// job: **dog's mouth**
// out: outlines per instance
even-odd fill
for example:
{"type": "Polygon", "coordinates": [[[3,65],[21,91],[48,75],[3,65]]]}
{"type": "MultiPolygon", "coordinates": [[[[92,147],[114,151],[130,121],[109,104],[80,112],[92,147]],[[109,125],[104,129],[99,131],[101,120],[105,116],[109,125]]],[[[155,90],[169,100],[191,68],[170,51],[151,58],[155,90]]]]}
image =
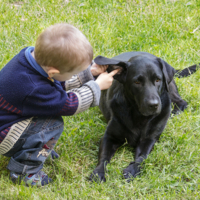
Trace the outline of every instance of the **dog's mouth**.
{"type": "Polygon", "coordinates": [[[161,106],[159,105],[158,104],[157,108],[153,109],[153,110],[146,107],[148,106],[144,106],[140,107],[139,111],[142,115],[146,116],[155,115],[159,114],[161,111],[161,106]]]}
{"type": "Polygon", "coordinates": [[[142,115],[147,117],[148,116],[156,115],[160,113],[161,110],[155,111],[143,111],[139,110],[142,115]]]}

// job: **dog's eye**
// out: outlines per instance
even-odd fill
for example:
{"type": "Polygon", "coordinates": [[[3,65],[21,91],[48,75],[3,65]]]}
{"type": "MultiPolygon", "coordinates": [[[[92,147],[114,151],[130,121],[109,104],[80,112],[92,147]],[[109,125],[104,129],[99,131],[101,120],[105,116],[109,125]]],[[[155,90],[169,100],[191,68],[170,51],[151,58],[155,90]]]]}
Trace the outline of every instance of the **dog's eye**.
{"type": "Polygon", "coordinates": [[[140,84],[140,82],[138,81],[133,82],[136,84],[140,84]]]}
{"type": "Polygon", "coordinates": [[[156,82],[159,82],[161,80],[158,78],[157,77],[156,82]]]}

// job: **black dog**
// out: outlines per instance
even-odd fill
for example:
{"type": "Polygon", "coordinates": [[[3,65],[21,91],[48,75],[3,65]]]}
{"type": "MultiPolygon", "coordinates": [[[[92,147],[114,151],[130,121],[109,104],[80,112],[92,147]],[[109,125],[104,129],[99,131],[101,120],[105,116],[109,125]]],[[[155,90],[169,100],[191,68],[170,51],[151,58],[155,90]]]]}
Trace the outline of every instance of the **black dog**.
{"type": "Polygon", "coordinates": [[[163,60],[151,54],[144,52],[128,52],[119,55],[111,59],[99,56],[93,61],[100,65],[107,65],[109,66],[107,71],[109,72],[117,68],[121,68],[121,73],[114,76],[115,79],[112,85],[108,90],[102,91],[100,106],[102,112],[108,123],[107,129],[101,141],[99,153],[98,165],[90,176],[90,180],[97,181],[105,181],[105,174],[106,164],[110,162],[111,158],[117,149],[119,147],[127,141],[129,145],[135,148],[135,161],[130,163],[128,167],[123,172],[124,178],[128,181],[140,173],[140,165],[147,157],[155,143],[159,138],[165,127],[171,112],[171,100],[174,104],[174,112],[186,109],[187,103],[179,96],[176,85],[173,79],[175,73],[179,72],[178,76],[181,77],[187,76],[196,71],[196,65],[190,67],[180,71],[176,70],[163,60]]]}

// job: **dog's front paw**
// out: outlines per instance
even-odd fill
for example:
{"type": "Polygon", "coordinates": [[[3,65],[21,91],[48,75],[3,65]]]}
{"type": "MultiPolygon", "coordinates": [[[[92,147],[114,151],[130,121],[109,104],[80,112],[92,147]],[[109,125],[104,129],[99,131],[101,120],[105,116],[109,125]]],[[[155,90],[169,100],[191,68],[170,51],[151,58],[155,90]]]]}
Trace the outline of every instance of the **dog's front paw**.
{"type": "Polygon", "coordinates": [[[92,174],[91,174],[89,179],[90,181],[99,182],[106,182],[105,173],[106,172],[99,172],[94,170],[92,174]]]}
{"type": "Polygon", "coordinates": [[[127,168],[123,170],[123,175],[126,180],[127,178],[127,182],[129,182],[135,178],[140,172],[140,168],[141,168],[139,163],[131,162],[127,168]]]}

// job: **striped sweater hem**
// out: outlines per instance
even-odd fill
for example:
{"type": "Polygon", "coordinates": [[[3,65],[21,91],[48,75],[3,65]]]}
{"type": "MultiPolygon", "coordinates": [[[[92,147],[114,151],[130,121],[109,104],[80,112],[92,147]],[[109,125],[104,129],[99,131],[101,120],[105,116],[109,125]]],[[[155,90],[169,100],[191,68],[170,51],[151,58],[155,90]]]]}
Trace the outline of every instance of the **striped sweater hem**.
{"type": "Polygon", "coordinates": [[[0,144],[0,154],[4,154],[8,152],[15,144],[18,140],[22,134],[29,125],[32,119],[33,118],[30,118],[19,122],[12,125],[9,131],[4,139],[0,144]]]}

